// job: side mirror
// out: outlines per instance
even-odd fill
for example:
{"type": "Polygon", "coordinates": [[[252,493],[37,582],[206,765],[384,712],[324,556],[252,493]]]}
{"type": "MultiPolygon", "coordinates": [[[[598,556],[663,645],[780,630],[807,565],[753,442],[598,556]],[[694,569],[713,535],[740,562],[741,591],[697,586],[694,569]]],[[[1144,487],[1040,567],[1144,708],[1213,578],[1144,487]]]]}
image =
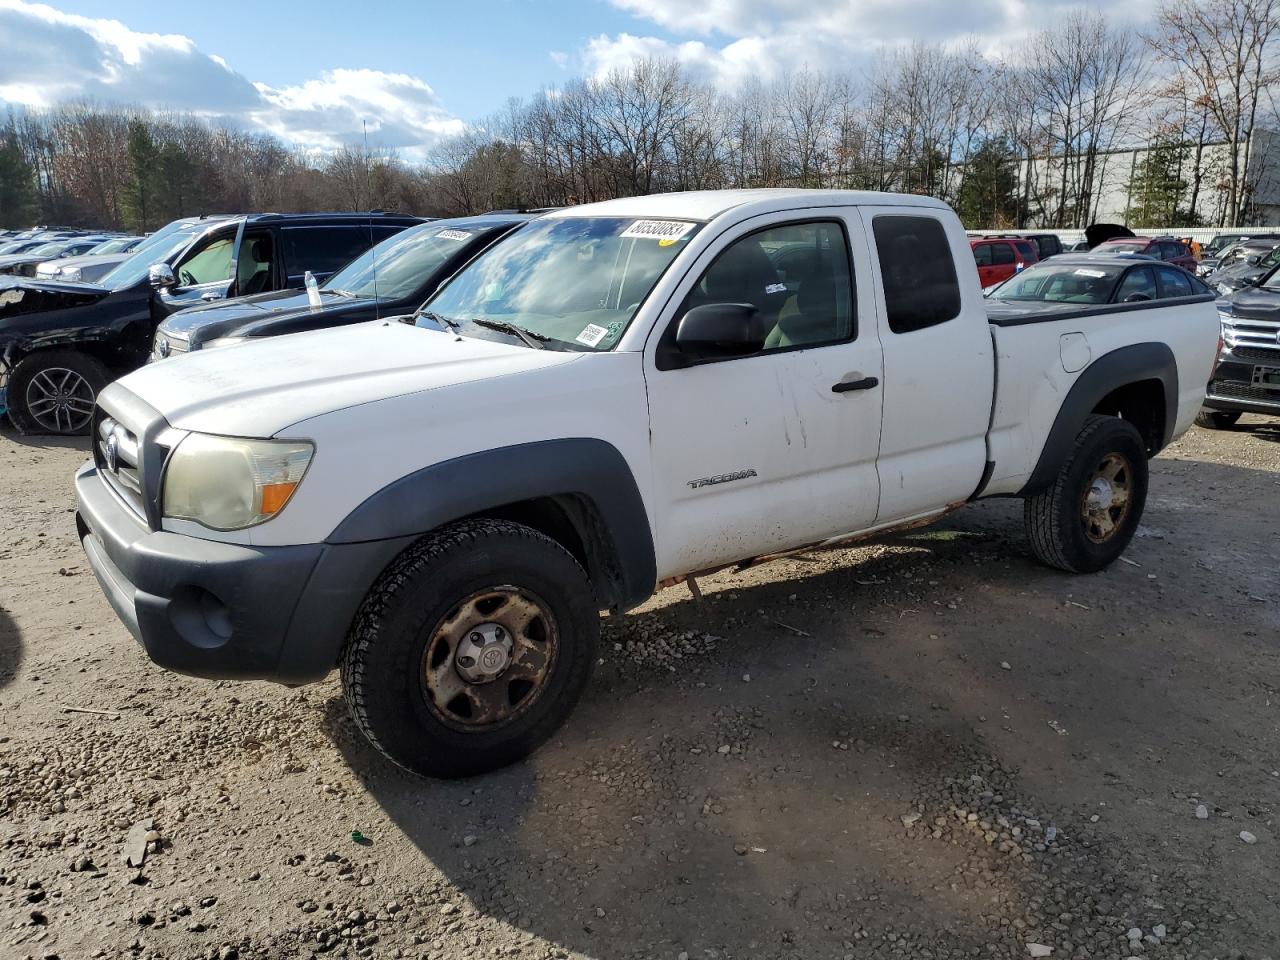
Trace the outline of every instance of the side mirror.
{"type": "Polygon", "coordinates": [[[711,303],[692,308],[681,319],[677,328],[676,343],[681,351],[695,353],[713,352],[729,355],[746,355],[763,349],[765,336],[759,329],[759,312],[756,306],[745,303],[711,303]]]}
{"type": "Polygon", "coordinates": [[[168,264],[162,262],[150,266],[148,275],[151,287],[158,290],[175,286],[177,282],[172,269],[168,264]]]}
{"type": "Polygon", "coordinates": [[[1144,302],[1149,301],[1152,299],[1148,294],[1136,292],[1126,297],[1123,302],[1128,303],[1144,302]]]}

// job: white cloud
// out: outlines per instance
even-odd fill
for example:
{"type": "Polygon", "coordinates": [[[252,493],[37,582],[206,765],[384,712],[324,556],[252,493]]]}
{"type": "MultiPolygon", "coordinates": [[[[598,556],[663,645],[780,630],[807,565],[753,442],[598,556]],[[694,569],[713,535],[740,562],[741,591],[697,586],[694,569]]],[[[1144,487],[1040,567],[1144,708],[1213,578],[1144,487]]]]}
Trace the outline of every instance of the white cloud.
{"type": "Polygon", "coordinates": [[[275,88],[249,80],[219,56],[205,53],[187,36],[136,32],[118,21],[67,14],[47,5],[15,0],[0,0],[0,102],[46,107],[70,99],[86,99],[184,111],[274,134],[286,141],[313,150],[361,140],[366,121],[370,143],[397,148],[410,156],[418,155],[443,136],[462,131],[464,123],[449,113],[429,85],[414,76],[364,69],[331,70],[300,83],[275,88]]]}
{"type": "MultiPolygon", "coordinates": [[[[592,37],[582,54],[589,71],[598,75],[647,56],[672,58],[726,90],[750,78],[767,79],[802,67],[855,71],[877,52],[917,41],[945,43],[974,40],[988,53],[1010,53],[1029,33],[1056,23],[1067,10],[1087,7],[1081,0],[972,0],[963,4],[945,0],[703,0],[609,0],[614,6],[660,27],[678,39],[624,33],[592,37]]],[[[1115,21],[1139,22],[1151,16],[1153,7],[1105,7],[1105,14],[1115,21]]]]}

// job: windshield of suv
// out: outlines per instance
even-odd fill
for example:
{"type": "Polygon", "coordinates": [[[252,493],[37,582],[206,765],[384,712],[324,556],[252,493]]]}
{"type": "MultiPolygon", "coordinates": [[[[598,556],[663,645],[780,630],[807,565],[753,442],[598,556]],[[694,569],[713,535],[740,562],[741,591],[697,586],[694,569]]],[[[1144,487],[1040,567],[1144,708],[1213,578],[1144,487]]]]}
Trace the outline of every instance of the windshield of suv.
{"type": "Polygon", "coordinates": [[[450,258],[463,251],[478,238],[506,228],[453,226],[440,223],[432,223],[405,230],[384,240],[365,252],[328,279],[321,287],[326,291],[364,297],[377,297],[382,301],[403,299],[420,287],[450,258]]]}
{"type": "Polygon", "coordinates": [[[465,325],[484,321],[467,335],[489,336],[487,324],[510,324],[550,347],[607,351],[617,344],[634,315],[663,272],[701,226],[689,221],[602,217],[558,217],[534,222],[480,255],[426,304],[418,325],[431,325],[431,313],[465,325]]]}
{"type": "Polygon", "coordinates": [[[100,255],[109,254],[127,251],[132,245],[137,243],[136,238],[127,237],[106,240],[92,247],[87,253],[89,255],[100,255]]]}
{"type": "Polygon", "coordinates": [[[1108,302],[1114,286],[1126,266],[1066,264],[1051,264],[1032,266],[1012,278],[991,294],[992,299],[1024,301],[1046,301],[1070,303],[1099,304],[1108,302]]]}
{"type": "Polygon", "coordinates": [[[44,243],[25,252],[31,256],[54,256],[61,253],[70,244],[66,241],[44,243]]]}
{"type": "Polygon", "coordinates": [[[133,253],[101,278],[98,283],[112,290],[121,290],[132,286],[148,276],[150,266],[170,259],[182,251],[207,225],[204,221],[196,223],[175,221],[148,237],[133,253]]]}

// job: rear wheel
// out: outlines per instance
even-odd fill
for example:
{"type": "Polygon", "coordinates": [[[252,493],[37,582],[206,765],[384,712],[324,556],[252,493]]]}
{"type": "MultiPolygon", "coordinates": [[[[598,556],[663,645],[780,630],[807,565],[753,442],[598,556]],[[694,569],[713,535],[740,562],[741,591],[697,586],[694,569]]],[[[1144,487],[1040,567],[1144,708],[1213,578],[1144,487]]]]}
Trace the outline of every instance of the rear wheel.
{"type": "Polygon", "coordinates": [[[1231,429],[1241,417],[1241,413],[1237,411],[1223,411],[1201,408],[1195,419],[1196,424],[1207,429],[1226,430],[1231,429]]]}
{"type": "Polygon", "coordinates": [[[110,375],[105,367],[93,357],[73,351],[47,350],[29,354],[14,367],[9,378],[6,395],[9,416],[16,429],[24,434],[78,435],[86,433],[90,425],[97,395],[110,380],[110,375]]]}
{"type": "Polygon", "coordinates": [[[458,522],[423,538],[398,558],[372,588],[356,618],[344,652],[342,670],[344,690],[355,722],[375,747],[397,764],[424,776],[453,777],[485,772],[522,758],[548,738],[572,711],[590,675],[599,629],[596,604],[590,582],[576,560],[556,542],[531,528],[508,522],[482,519],[458,522]]]}
{"type": "Polygon", "coordinates": [[[1114,561],[1128,545],[1142,516],[1148,485],[1148,460],[1141,436],[1133,425],[1116,417],[1091,416],[1086,422],[1052,486],[1025,500],[1024,521],[1033,552],[1044,563],[1070,572],[1083,573],[1098,571],[1114,561]]]}

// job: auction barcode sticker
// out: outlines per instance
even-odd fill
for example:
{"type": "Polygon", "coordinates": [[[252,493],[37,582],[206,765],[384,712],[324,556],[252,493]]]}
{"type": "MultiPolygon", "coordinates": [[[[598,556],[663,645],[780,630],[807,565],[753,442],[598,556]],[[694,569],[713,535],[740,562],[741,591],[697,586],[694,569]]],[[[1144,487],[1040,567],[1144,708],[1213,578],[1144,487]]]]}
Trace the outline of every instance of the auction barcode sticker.
{"type": "Polygon", "coordinates": [[[434,235],[437,238],[459,241],[465,241],[471,238],[471,234],[465,231],[452,229],[445,229],[438,232],[434,235]]]}
{"type": "Polygon", "coordinates": [[[682,237],[695,227],[694,223],[683,221],[637,220],[630,225],[620,236],[626,238],[665,240],[673,241],[682,237]]]}

